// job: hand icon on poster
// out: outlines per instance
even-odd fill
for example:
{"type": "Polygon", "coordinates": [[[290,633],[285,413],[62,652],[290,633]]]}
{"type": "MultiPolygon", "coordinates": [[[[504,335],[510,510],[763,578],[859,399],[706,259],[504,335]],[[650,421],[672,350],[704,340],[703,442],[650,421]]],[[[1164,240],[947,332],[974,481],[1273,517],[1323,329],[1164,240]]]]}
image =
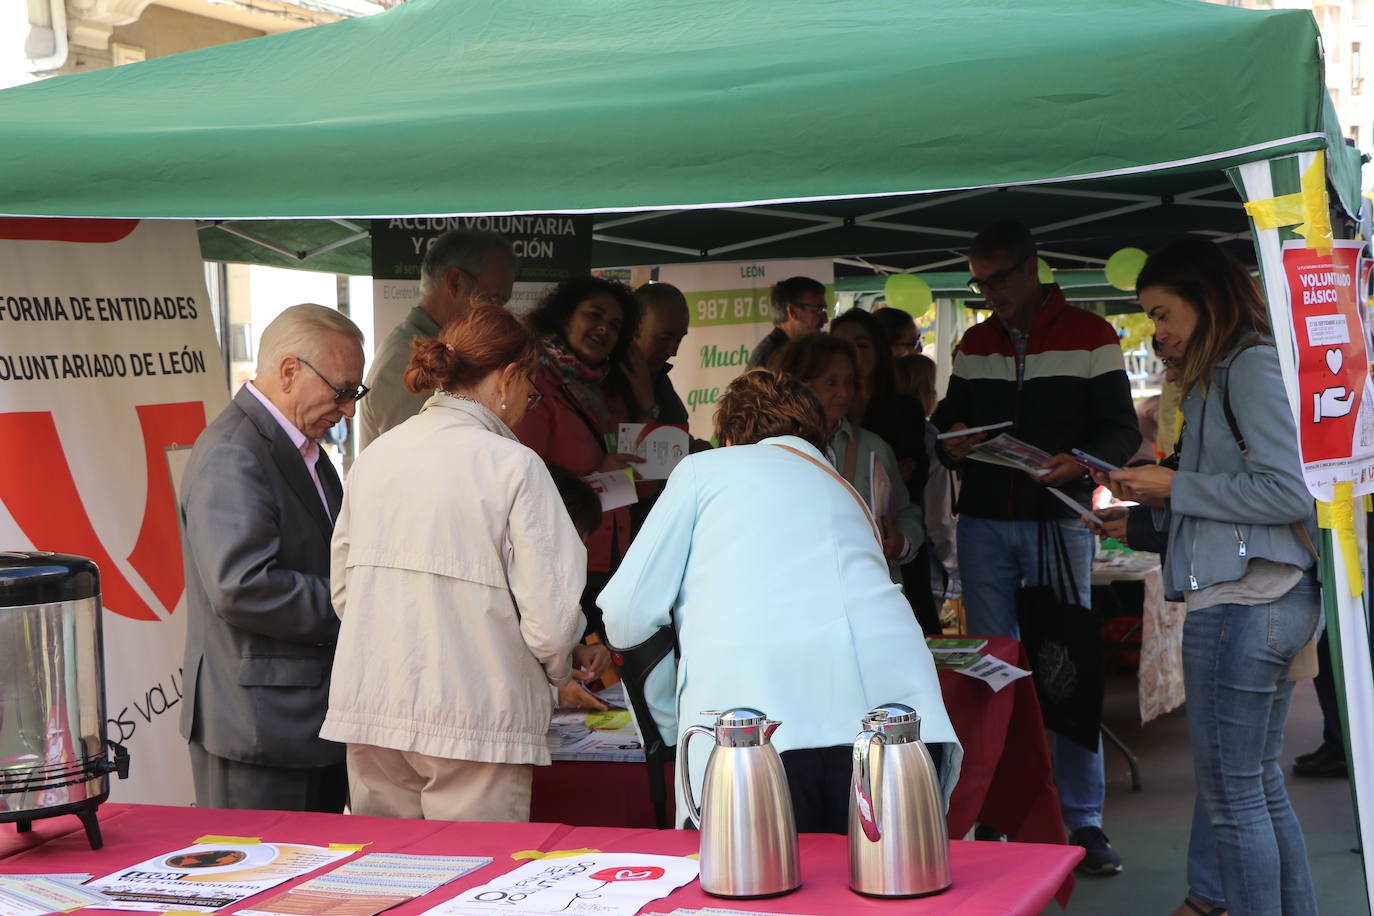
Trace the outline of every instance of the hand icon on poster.
{"type": "Polygon", "coordinates": [[[1353,393],[1343,386],[1334,386],[1313,395],[1314,401],[1313,423],[1318,423],[1325,419],[1341,418],[1349,414],[1354,406],[1353,393]]]}

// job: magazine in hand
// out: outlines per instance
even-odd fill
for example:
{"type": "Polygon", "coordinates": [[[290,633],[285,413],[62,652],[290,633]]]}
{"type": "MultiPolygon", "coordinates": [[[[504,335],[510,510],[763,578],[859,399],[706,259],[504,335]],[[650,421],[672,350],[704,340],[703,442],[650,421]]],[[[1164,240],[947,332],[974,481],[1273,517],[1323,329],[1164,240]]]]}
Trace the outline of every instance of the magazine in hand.
{"type": "Polygon", "coordinates": [[[979,444],[969,451],[967,457],[987,463],[1009,467],[1027,472],[1033,476],[1039,477],[1049,472],[1042,466],[1054,456],[1009,434],[1005,433],[979,444]]]}

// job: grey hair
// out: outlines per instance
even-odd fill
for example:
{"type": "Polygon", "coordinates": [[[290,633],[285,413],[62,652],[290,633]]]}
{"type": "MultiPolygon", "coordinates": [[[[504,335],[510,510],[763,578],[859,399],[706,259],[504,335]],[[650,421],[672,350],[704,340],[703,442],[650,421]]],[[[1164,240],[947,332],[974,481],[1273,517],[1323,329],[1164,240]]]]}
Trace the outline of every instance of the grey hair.
{"type": "Polygon", "coordinates": [[[773,325],[780,325],[788,320],[788,306],[797,303],[803,295],[817,293],[824,296],[826,286],[815,279],[803,276],[795,276],[776,283],[772,286],[770,304],[773,325]]]}
{"type": "Polygon", "coordinates": [[[496,232],[458,229],[447,232],[433,240],[421,264],[420,283],[422,295],[441,279],[449,269],[457,267],[474,276],[481,272],[492,258],[502,258],[514,265],[517,260],[510,240],[496,232]]]}
{"type": "Polygon", "coordinates": [[[261,376],[275,371],[284,357],[304,355],[308,358],[316,356],[320,350],[319,337],[330,333],[342,335],[363,346],[364,334],[351,319],[335,309],[312,303],[304,303],[288,307],[267,325],[261,337],[256,371],[261,376]]]}

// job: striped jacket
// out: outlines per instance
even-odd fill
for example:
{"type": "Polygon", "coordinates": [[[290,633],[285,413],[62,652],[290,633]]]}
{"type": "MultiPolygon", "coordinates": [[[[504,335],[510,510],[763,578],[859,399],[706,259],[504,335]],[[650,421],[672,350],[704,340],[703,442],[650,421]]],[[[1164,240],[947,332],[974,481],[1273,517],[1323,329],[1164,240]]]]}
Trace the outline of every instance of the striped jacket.
{"type": "MultiPolygon", "coordinates": [[[[1057,285],[1049,285],[1047,298],[1030,329],[1023,380],[1018,386],[1014,345],[996,314],[968,330],[959,345],[946,394],[931,420],[943,432],[959,421],[971,427],[1012,420],[1013,426],[1005,431],[1052,454],[1065,453],[1076,447],[1113,464],[1125,464],[1141,441],[1118,334],[1103,318],[1068,305],[1057,285]]],[[[1022,472],[970,459],[964,463],[958,511],[974,517],[1005,520],[1073,517],[1072,512],[1022,472]]],[[[1093,484],[1086,477],[1059,488],[1086,506],[1093,484]]]]}

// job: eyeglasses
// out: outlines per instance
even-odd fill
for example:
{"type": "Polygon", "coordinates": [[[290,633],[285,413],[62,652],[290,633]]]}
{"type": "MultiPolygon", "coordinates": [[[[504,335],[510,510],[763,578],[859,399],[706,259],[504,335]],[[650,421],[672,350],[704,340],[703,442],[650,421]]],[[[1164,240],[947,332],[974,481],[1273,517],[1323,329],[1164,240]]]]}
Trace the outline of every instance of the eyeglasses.
{"type": "Polygon", "coordinates": [[[296,356],[297,360],[312,370],[334,393],[335,402],[341,404],[351,401],[360,401],[370,390],[367,386],[359,384],[357,388],[352,390],[338,387],[331,382],[311,364],[304,358],[296,356]]]}
{"type": "Polygon", "coordinates": [[[967,284],[968,288],[977,295],[984,295],[987,290],[1000,288],[1019,271],[1029,258],[1028,256],[1023,258],[1008,268],[996,272],[983,279],[971,278],[967,284]]]}

